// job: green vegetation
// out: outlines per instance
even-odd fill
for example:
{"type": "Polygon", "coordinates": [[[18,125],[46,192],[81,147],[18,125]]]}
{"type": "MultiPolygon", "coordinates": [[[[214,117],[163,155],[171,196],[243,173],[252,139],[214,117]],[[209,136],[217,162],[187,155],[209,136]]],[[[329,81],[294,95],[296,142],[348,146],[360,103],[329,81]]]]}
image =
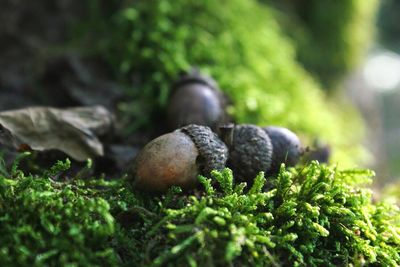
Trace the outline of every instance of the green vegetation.
{"type": "Polygon", "coordinates": [[[261,0],[261,1],[278,7],[282,12],[280,15],[282,25],[284,30],[293,40],[298,52],[298,59],[305,67],[309,71],[319,80],[324,84],[324,88],[332,90],[337,88],[345,75],[355,68],[369,47],[372,38],[374,34],[374,26],[375,16],[379,2],[375,0],[366,1],[360,0],[334,1],[324,0],[261,0]]]}
{"type": "Polygon", "coordinates": [[[380,193],[381,198],[391,201],[395,203],[400,206],[400,182],[393,181],[388,183],[383,187],[383,188],[380,193]]]}
{"type": "Polygon", "coordinates": [[[367,189],[357,189],[353,186],[370,178],[371,172],[354,170],[340,171],[313,163],[304,169],[288,171],[282,170],[268,191],[263,191],[265,179],[262,173],[258,175],[253,186],[243,194],[244,184],[234,184],[231,171],[227,169],[221,172],[213,172],[213,180],[200,177],[205,187],[206,194],[200,197],[188,196],[187,200],[170,209],[166,204],[162,210],[163,217],[158,223],[150,225],[146,231],[147,237],[154,242],[145,243],[138,251],[149,251],[148,259],[155,267],[167,264],[195,266],[220,266],[241,265],[264,266],[275,265],[296,266],[300,265],[311,266],[331,266],[367,263],[378,263],[385,266],[396,266],[400,260],[400,224],[399,208],[382,203],[375,205],[371,204],[370,193],[367,189]],[[223,192],[218,192],[211,185],[212,181],[217,181],[223,192]]]}
{"type": "Polygon", "coordinates": [[[378,264],[382,266],[395,266],[400,264],[400,212],[398,207],[384,202],[372,204],[370,191],[359,186],[368,182],[373,174],[369,171],[355,170],[342,171],[315,163],[301,169],[281,170],[277,177],[264,178],[263,172],[259,174],[251,188],[235,183],[230,169],[212,173],[212,178],[199,177],[204,189],[183,196],[178,188],[172,188],[164,197],[146,196],[134,191],[125,179],[107,181],[94,179],[54,181],[69,165],[68,160],[57,164],[40,176],[25,175],[15,167],[9,172],[2,165],[0,179],[0,265],[5,266],[56,266],[60,265],[79,266],[113,266],[117,265],[136,266],[162,266],[167,265],[202,266],[283,265],[332,266],[352,264],[378,264]]]}
{"type": "MultiPolygon", "coordinates": [[[[233,102],[229,110],[238,123],[252,123],[260,125],[275,124],[287,127],[299,134],[309,143],[316,137],[329,142],[334,149],[334,162],[340,162],[344,165],[351,165],[358,160],[363,152],[359,143],[362,127],[354,111],[340,103],[328,102],[319,86],[296,61],[295,47],[281,30],[274,10],[254,0],[210,1],[181,0],[173,1],[164,0],[128,1],[121,7],[115,2],[109,2],[106,8],[101,6],[100,1],[91,0],[91,15],[84,28],[85,38],[89,51],[101,55],[113,65],[117,75],[128,84],[133,78],[134,84],[127,86],[127,101],[119,107],[126,118],[127,130],[132,131],[145,127],[151,127],[151,123],[162,115],[169,93],[169,87],[180,71],[196,66],[214,77],[224,92],[230,97],[233,102]]],[[[318,55],[322,52],[312,48],[318,55]]],[[[330,58],[338,58],[335,54],[330,58]]]]}
{"type": "Polygon", "coordinates": [[[84,181],[75,180],[64,182],[55,181],[53,177],[69,168],[70,161],[58,162],[54,167],[40,176],[25,175],[17,169],[18,159],[9,173],[5,168],[2,160],[0,164],[0,266],[85,266],[106,265],[116,263],[115,252],[109,247],[108,240],[114,234],[115,222],[109,211],[109,204],[103,199],[95,195],[99,192],[86,188],[84,181]]]}
{"type": "MultiPolygon", "coordinates": [[[[313,162],[295,169],[282,168],[276,177],[266,177],[260,172],[250,188],[235,182],[231,170],[213,172],[211,178],[199,177],[201,188],[183,195],[179,188],[172,188],[166,195],[154,196],[136,192],[128,179],[107,180],[94,178],[64,177],[70,164],[68,160],[38,174],[27,174],[18,169],[18,164],[27,154],[20,155],[11,170],[6,169],[4,162],[0,161],[0,266],[188,266],[308,266],[369,265],[396,266],[400,264],[400,212],[398,206],[384,202],[372,202],[371,191],[366,187],[374,173],[366,170],[342,170],[313,162]]],[[[335,150],[334,162],[340,162],[340,167],[352,164],[360,158],[359,131],[361,127],[353,110],[328,101],[321,88],[299,64],[298,59],[325,84],[330,84],[355,64],[354,58],[367,38],[355,24],[360,20],[368,26],[376,1],[319,1],[296,1],[290,9],[287,1],[282,1],[282,10],[301,15],[298,22],[282,24],[282,16],[268,5],[252,0],[140,0],[116,1],[88,0],[90,15],[79,29],[88,53],[100,55],[112,65],[115,74],[126,87],[126,101],[119,106],[129,132],[151,128],[167,103],[170,86],[180,71],[196,66],[213,76],[232,101],[229,111],[238,123],[271,124],[285,126],[300,134],[307,145],[317,137],[329,142],[335,150]],[[298,26],[290,38],[284,33],[294,25],[298,26]],[[327,43],[329,49],[321,49],[327,43]]]]}

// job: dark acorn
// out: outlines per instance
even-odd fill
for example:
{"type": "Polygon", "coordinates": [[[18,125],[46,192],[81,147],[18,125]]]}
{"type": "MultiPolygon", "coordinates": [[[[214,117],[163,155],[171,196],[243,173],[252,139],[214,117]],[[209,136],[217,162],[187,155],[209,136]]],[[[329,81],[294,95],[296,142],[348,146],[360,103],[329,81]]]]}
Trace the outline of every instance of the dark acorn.
{"type": "Polygon", "coordinates": [[[161,136],[153,140],[145,146],[135,159],[131,174],[134,180],[134,184],[137,188],[151,192],[164,192],[172,186],[179,186],[185,189],[190,189],[196,187],[198,174],[209,175],[211,170],[219,170],[224,168],[228,157],[228,150],[226,146],[209,127],[196,125],[192,124],[181,128],[173,132],[161,136]]]}
{"type": "Polygon", "coordinates": [[[228,165],[233,171],[236,178],[241,181],[251,182],[260,171],[269,172],[272,162],[273,147],[270,138],[262,128],[254,125],[236,125],[233,129],[232,137],[230,139],[227,129],[223,130],[226,142],[230,143],[228,165]]]}
{"type": "Polygon", "coordinates": [[[300,141],[297,135],[288,129],[281,127],[269,126],[262,129],[267,133],[271,140],[273,148],[271,171],[274,173],[278,172],[281,165],[283,163],[288,167],[295,166],[299,162],[300,158],[303,153],[303,149],[300,141]]]}
{"type": "Polygon", "coordinates": [[[184,74],[173,86],[172,93],[167,106],[167,120],[170,128],[175,129],[186,125],[193,124],[208,126],[213,129],[225,118],[225,100],[216,83],[212,78],[201,74],[196,69],[192,69],[189,73],[184,74]]]}
{"type": "Polygon", "coordinates": [[[320,163],[329,163],[331,157],[332,151],[332,149],[330,145],[325,143],[318,139],[317,139],[315,140],[314,140],[312,148],[308,148],[306,151],[304,159],[305,157],[305,162],[310,162],[315,160],[319,162],[320,163]]]}

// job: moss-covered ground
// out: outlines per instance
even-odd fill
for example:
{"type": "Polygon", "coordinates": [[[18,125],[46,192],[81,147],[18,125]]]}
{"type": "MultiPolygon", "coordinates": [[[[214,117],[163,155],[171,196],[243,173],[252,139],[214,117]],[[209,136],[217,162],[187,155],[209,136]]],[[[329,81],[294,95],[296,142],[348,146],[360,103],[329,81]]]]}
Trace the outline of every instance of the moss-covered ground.
{"type": "Polygon", "coordinates": [[[236,183],[230,169],[212,173],[212,178],[199,177],[202,187],[191,193],[183,194],[179,188],[172,188],[166,195],[150,197],[135,191],[125,179],[106,181],[102,179],[72,179],[62,182],[54,180],[69,167],[69,161],[59,162],[49,170],[40,175],[28,175],[19,170],[17,166],[22,154],[10,171],[1,164],[0,187],[0,266],[7,266],[221,266],[313,266],[364,265],[397,266],[400,262],[400,214],[398,206],[385,202],[371,202],[371,191],[365,188],[374,173],[364,170],[341,170],[321,165],[315,162],[306,167],[286,170],[283,166],[277,177],[265,177],[261,172],[254,180],[253,185],[249,188],[243,183],[236,183]]]}
{"type": "Polygon", "coordinates": [[[356,61],[359,46],[369,38],[370,33],[360,33],[360,27],[370,26],[376,1],[344,1],[335,3],[327,1],[293,1],[294,6],[283,0],[278,9],[288,14],[282,16],[269,1],[242,0],[175,0],[109,1],[87,0],[89,13],[77,26],[71,46],[78,46],[81,53],[101,58],[111,65],[114,77],[125,87],[123,100],[119,104],[118,119],[127,136],[155,127],[166,105],[171,84],[181,71],[196,66],[213,77],[232,101],[228,110],[236,122],[285,126],[298,133],[306,144],[317,138],[329,143],[333,149],[333,166],[313,162],[291,169],[282,168],[277,176],[266,176],[261,172],[251,186],[235,182],[233,173],[228,169],[214,173],[209,177],[198,177],[201,185],[196,190],[184,193],[178,188],[172,188],[167,194],[157,196],[136,192],[127,178],[111,180],[106,177],[80,178],[66,175],[70,161],[60,161],[48,170],[35,169],[35,175],[18,168],[18,162],[31,160],[28,154],[21,154],[10,169],[0,161],[0,266],[285,266],[334,266],[349,265],[400,266],[400,207],[387,201],[376,201],[367,186],[373,176],[373,171],[343,168],[354,165],[365,155],[359,141],[363,127],[354,110],[329,98],[322,89],[335,84],[356,61]],[[292,11],[300,15],[299,22],[284,24],[292,11]],[[298,26],[293,35],[289,33],[294,24],[298,26]]]}

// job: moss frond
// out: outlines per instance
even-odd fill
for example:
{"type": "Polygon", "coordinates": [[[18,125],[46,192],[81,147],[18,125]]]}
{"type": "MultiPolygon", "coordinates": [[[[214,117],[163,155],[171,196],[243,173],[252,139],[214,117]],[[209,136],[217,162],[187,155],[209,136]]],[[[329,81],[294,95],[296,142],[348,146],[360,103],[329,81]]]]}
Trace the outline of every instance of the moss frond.
{"type": "Polygon", "coordinates": [[[53,179],[57,172],[63,172],[69,163],[59,162],[44,175],[38,176],[26,175],[18,169],[13,176],[0,174],[0,266],[46,266],[51,265],[106,266],[242,266],[332,266],[354,264],[393,266],[400,264],[400,212],[398,206],[386,202],[372,203],[370,190],[363,186],[372,179],[373,172],[366,170],[341,170],[314,162],[307,166],[297,169],[286,169],[282,167],[277,177],[265,177],[261,172],[255,179],[251,188],[246,189],[244,183],[236,184],[231,170],[214,171],[211,178],[198,177],[206,190],[184,195],[179,188],[173,188],[163,196],[151,196],[135,191],[128,180],[122,179],[111,181],[92,179],[72,179],[61,182],[53,179]]]}

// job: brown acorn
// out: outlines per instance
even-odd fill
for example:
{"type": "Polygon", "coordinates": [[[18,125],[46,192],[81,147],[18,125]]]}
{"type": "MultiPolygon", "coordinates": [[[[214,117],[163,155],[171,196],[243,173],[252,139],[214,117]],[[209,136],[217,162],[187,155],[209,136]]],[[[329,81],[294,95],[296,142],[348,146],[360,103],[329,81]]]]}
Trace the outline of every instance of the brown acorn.
{"type": "Polygon", "coordinates": [[[168,103],[167,110],[167,118],[168,124],[171,129],[175,129],[186,125],[193,124],[208,126],[213,129],[216,129],[217,124],[218,124],[225,119],[225,104],[226,100],[221,92],[218,88],[217,83],[210,77],[202,74],[196,69],[192,69],[191,71],[182,75],[178,81],[173,86],[171,96],[168,103]]]}
{"type": "Polygon", "coordinates": [[[134,184],[137,188],[152,192],[164,192],[172,186],[179,186],[185,189],[190,189],[196,187],[198,174],[209,175],[211,170],[215,169],[219,170],[224,168],[228,157],[228,150],[226,146],[209,127],[196,125],[192,124],[181,128],[173,132],[161,136],[148,143],[141,151],[136,158],[134,162],[131,174],[134,180],[134,184]]]}

